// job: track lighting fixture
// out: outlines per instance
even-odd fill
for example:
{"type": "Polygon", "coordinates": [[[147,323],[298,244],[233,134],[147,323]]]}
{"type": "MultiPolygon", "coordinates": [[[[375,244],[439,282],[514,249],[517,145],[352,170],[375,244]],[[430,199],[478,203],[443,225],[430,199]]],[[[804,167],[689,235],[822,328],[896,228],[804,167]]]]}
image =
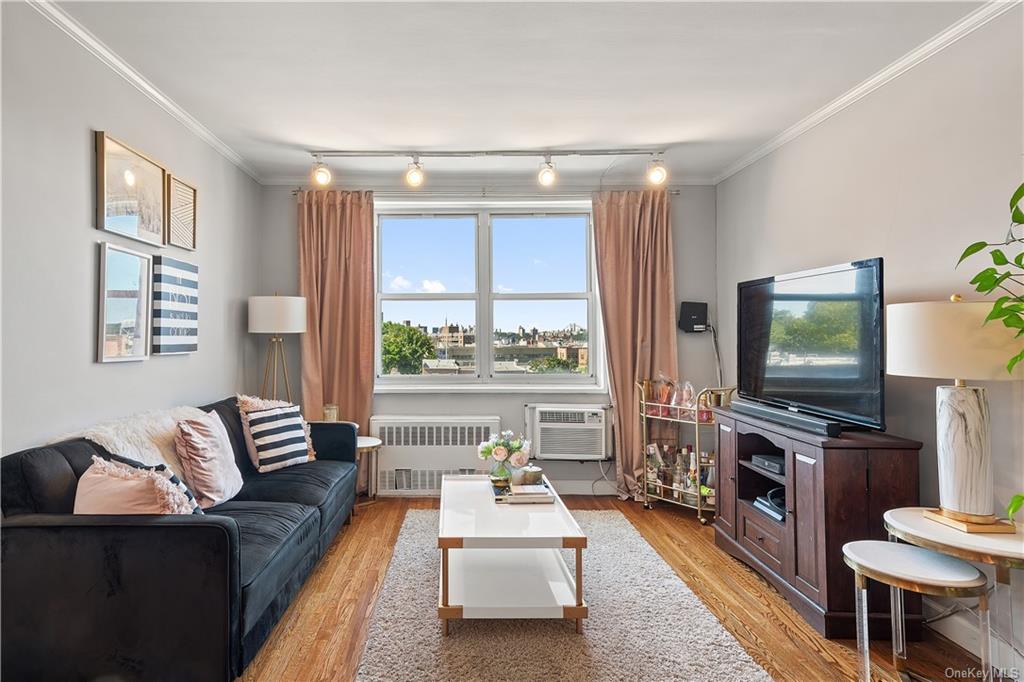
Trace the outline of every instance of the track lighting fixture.
{"type": "Polygon", "coordinates": [[[321,187],[329,185],[332,179],[332,173],[326,164],[322,161],[322,157],[317,156],[313,168],[311,176],[314,184],[321,187]]]}
{"type": "Polygon", "coordinates": [[[408,186],[415,188],[420,187],[423,183],[425,179],[425,174],[421,163],[418,156],[413,156],[412,161],[408,166],[405,176],[405,181],[408,186]]]}
{"type": "Polygon", "coordinates": [[[661,158],[656,158],[648,163],[647,167],[646,176],[649,183],[653,185],[662,185],[667,181],[668,175],[666,166],[661,158]]]}
{"type": "Polygon", "coordinates": [[[550,155],[545,155],[544,160],[539,169],[537,177],[539,184],[546,187],[552,186],[557,181],[557,172],[553,163],[550,155]]]}

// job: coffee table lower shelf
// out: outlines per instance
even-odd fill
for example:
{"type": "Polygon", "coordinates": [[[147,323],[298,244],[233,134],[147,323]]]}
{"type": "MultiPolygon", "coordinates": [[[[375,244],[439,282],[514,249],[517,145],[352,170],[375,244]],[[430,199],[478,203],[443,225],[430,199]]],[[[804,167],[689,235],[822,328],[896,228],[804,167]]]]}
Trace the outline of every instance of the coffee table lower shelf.
{"type": "Polygon", "coordinates": [[[448,636],[448,621],[454,619],[575,619],[577,631],[581,631],[583,618],[588,617],[588,608],[582,597],[582,548],[576,549],[576,575],[570,570],[558,548],[447,548],[442,550],[442,561],[439,590],[438,617],[442,620],[444,635],[448,636]]]}

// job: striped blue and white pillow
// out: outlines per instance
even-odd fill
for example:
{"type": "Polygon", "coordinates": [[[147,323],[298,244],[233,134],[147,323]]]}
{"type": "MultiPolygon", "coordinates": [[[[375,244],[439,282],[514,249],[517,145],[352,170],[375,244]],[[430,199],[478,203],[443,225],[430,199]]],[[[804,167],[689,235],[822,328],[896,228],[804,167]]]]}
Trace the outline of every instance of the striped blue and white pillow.
{"type": "Polygon", "coordinates": [[[309,461],[309,456],[300,408],[294,405],[286,406],[248,412],[243,422],[248,432],[254,450],[250,455],[259,472],[264,473],[309,461]]]}

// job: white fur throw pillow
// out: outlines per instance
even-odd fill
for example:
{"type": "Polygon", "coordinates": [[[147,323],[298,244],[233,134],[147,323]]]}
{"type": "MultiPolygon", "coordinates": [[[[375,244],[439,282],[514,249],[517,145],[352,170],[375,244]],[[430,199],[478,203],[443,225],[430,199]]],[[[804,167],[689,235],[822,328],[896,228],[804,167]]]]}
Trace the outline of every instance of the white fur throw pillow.
{"type": "Polygon", "coordinates": [[[184,406],[161,410],[148,411],[102,423],[57,439],[84,438],[99,445],[111,453],[150,466],[165,464],[180,478],[184,478],[184,472],[176,453],[174,440],[177,433],[177,423],[183,420],[202,418],[207,414],[196,407],[184,406]]]}
{"type": "Polygon", "coordinates": [[[93,456],[91,465],[79,479],[75,500],[74,514],[112,514],[121,515],[144,514],[184,514],[203,513],[188,490],[163,464],[153,468],[130,465],[93,456]]]}

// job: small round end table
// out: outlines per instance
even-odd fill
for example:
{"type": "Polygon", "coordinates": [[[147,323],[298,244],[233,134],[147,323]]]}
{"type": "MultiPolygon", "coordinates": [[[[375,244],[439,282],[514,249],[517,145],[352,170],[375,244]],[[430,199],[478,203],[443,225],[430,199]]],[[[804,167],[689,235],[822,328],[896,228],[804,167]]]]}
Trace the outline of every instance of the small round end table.
{"type": "Polygon", "coordinates": [[[368,500],[356,505],[363,506],[374,503],[377,497],[378,483],[378,458],[382,442],[379,438],[371,436],[357,436],[357,463],[362,461],[363,457],[367,457],[368,483],[367,494],[368,500]]]}

